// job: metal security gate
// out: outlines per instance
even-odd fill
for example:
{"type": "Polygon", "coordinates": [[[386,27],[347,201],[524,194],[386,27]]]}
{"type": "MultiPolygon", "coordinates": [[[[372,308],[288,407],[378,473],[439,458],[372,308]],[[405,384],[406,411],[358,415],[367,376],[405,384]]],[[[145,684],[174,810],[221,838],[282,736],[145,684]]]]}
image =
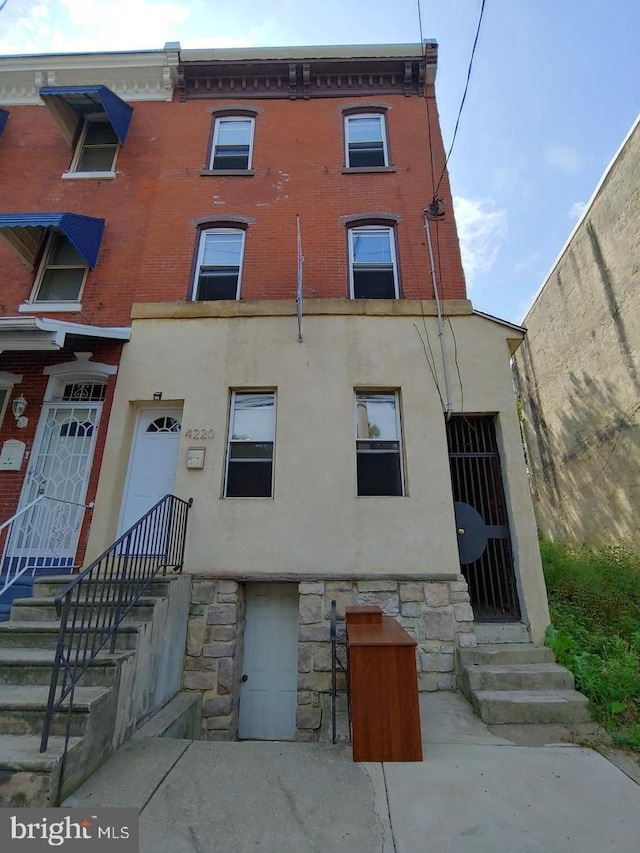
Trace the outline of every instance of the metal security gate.
{"type": "Polygon", "coordinates": [[[519,621],[520,616],[500,462],[493,416],[453,415],[447,423],[447,436],[461,570],[467,582],[476,621],[519,621]]]}

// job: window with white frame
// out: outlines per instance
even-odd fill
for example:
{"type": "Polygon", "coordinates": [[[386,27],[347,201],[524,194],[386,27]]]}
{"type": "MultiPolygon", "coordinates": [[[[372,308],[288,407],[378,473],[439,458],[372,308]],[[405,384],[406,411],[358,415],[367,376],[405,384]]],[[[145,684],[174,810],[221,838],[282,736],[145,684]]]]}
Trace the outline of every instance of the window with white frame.
{"type": "Polygon", "coordinates": [[[389,163],[384,113],[360,114],[345,116],[345,146],[346,166],[350,168],[363,167],[387,167],[389,163]]]}
{"type": "Polygon", "coordinates": [[[242,116],[216,117],[214,124],[210,163],[209,167],[213,170],[247,170],[251,169],[254,128],[254,119],[242,116]]]}
{"type": "Polygon", "coordinates": [[[217,228],[203,231],[200,236],[197,258],[193,297],[194,301],[234,300],[239,299],[245,232],[239,229],[217,228]]]}
{"type": "Polygon", "coordinates": [[[97,116],[92,115],[85,118],[70,169],[71,173],[83,173],[112,172],[115,166],[115,162],[119,146],[119,141],[110,121],[104,116],[97,116]]]}
{"type": "Polygon", "coordinates": [[[233,391],[231,401],[230,420],[224,497],[273,497],[273,468],[275,425],[275,392],[251,391],[233,391]]]}
{"type": "Polygon", "coordinates": [[[80,298],[88,271],[88,266],[86,260],[70,242],[67,238],[60,234],[51,231],[49,235],[34,287],[31,302],[44,303],[77,302],[80,298]]]}
{"type": "Polygon", "coordinates": [[[397,392],[384,393],[355,391],[355,422],[357,477],[357,496],[400,496],[404,495],[399,399],[397,392]]]}
{"type": "Polygon", "coordinates": [[[398,275],[395,246],[395,235],[392,227],[374,225],[352,228],[348,231],[349,245],[350,296],[357,299],[362,298],[395,299],[399,297],[398,275]]]}

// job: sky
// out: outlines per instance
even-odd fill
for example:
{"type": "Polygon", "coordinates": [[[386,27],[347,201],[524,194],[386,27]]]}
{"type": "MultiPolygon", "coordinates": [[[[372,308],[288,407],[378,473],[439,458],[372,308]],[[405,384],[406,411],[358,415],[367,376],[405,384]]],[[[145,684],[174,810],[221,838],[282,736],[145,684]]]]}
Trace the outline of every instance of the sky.
{"type": "MultiPolygon", "coordinates": [[[[520,323],[607,166],[638,114],[640,3],[636,0],[487,0],[467,96],[449,168],[469,294],[475,308],[520,323]]],[[[0,55],[42,53],[159,49],[168,41],[179,41],[183,48],[334,44],[417,43],[420,39],[418,0],[322,0],[316,4],[289,0],[244,0],[237,4],[213,0],[5,0],[0,0],[0,55]]],[[[445,146],[449,148],[464,86],[482,0],[420,0],[423,38],[435,38],[440,47],[436,91],[445,146]]]]}

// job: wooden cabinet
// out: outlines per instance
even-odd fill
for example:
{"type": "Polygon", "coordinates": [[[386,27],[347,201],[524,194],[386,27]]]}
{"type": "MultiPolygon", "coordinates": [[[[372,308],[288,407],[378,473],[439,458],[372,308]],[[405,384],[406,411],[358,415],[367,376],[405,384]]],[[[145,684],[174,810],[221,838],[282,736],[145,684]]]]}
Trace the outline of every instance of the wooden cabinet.
{"type": "Polygon", "coordinates": [[[346,608],[347,647],[353,756],[353,761],[422,761],[422,748],[415,654],[416,641],[392,618],[383,616],[379,608],[346,608]]]}

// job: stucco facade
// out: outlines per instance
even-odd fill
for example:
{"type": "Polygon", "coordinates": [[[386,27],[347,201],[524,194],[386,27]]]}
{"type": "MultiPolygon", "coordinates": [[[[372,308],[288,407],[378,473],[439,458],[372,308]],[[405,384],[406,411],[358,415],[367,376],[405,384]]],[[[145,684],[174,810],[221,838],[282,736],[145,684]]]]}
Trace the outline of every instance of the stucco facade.
{"type": "Polygon", "coordinates": [[[515,358],[516,378],[523,405],[524,427],[535,510],[540,529],[546,536],[576,545],[628,544],[637,550],[640,545],[637,510],[640,500],[640,280],[640,125],[637,121],[609,166],[523,322],[529,332],[515,358]]]}

